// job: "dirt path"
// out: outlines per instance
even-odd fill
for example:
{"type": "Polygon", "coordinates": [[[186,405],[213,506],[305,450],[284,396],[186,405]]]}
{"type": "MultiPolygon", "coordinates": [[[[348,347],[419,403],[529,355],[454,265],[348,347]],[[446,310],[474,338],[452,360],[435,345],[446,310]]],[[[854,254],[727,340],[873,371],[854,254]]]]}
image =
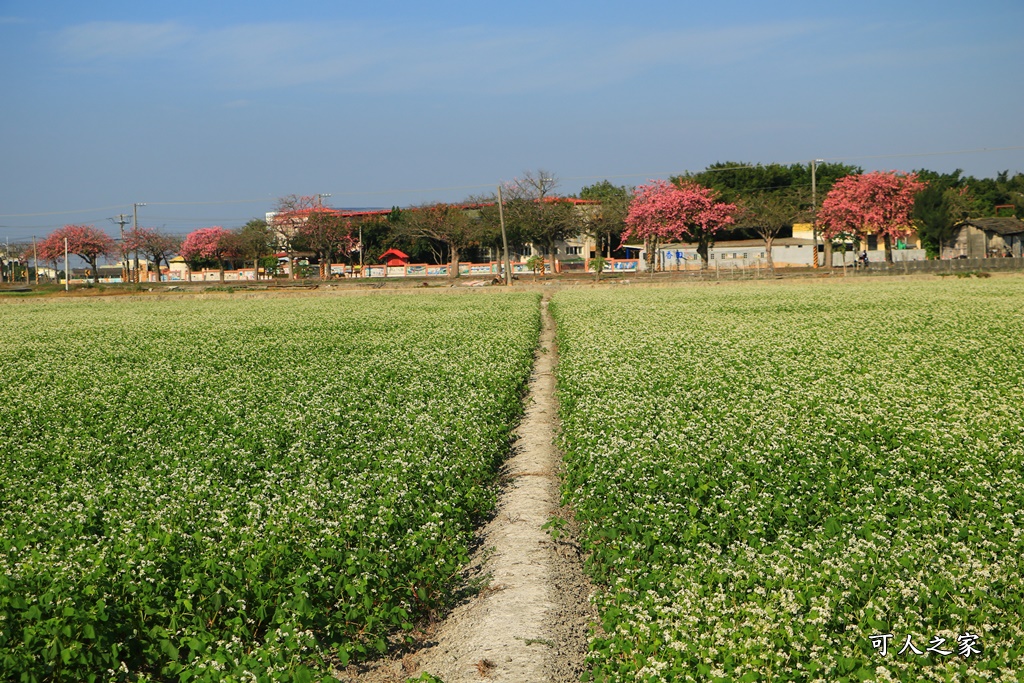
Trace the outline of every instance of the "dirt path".
{"type": "Polygon", "coordinates": [[[423,646],[401,658],[377,663],[371,669],[341,680],[375,683],[403,681],[427,671],[445,683],[465,683],[485,680],[515,683],[567,683],[578,680],[583,670],[589,625],[596,619],[588,600],[591,588],[581,572],[579,551],[573,540],[571,521],[556,540],[542,527],[556,514],[566,514],[559,509],[558,474],[562,458],[554,444],[557,427],[554,368],[557,362],[553,322],[544,299],[541,304],[543,325],[523,417],[513,451],[502,472],[503,485],[496,514],[480,533],[480,542],[469,571],[468,583],[480,589],[459,605],[425,637],[423,646]]]}

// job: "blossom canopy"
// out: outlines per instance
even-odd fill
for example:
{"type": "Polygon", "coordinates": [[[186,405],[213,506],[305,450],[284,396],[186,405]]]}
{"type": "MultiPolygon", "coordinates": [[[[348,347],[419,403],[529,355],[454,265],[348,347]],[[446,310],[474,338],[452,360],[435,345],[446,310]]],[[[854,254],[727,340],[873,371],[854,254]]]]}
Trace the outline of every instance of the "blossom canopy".
{"type": "Polygon", "coordinates": [[[830,239],[842,234],[851,235],[879,235],[893,240],[912,229],[911,215],[915,196],[928,185],[913,173],[904,175],[894,171],[845,176],[837,180],[823,202],[818,217],[821,223],[823,237],[830,239]]]}

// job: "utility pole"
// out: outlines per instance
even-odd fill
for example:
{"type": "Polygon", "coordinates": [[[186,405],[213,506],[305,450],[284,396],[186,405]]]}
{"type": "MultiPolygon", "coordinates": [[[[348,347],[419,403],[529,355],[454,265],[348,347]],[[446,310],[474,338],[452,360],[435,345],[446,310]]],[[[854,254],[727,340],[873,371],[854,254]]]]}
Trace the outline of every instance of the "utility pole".
{"type": "Polygon", "coordinates": [[[33,235],[32,239],[33,243],[33,253],[35,272],[35,284],[38,285],[39,283],[39,278],[38,259],[36,241],[36,237],[33,235]]]}
{"type": "Polygon", "coordinates": [[[65,291],[68,292],[69,290],[70,273],[69,266],[69,258],[68,254],[69,250],[68,239],[67,237],[64,238],[65,254],[65,291]]]}
{"type": "Polygon", "coordinates": [[[503,255],[505,274],[505,282],[506,286],[511,286],[512,282],[512,277],[510,263],[510,259],[505,222],[503,212],[503,202],[501,186],[500,183],[497,187],[497,194],[499,210],[499,215],[503,247],[503,255]]]}
{"type": "MultiPolygon", "coordinates": [[[[331,264],[329,258],[327,263],[321,263],[320,265],[321,279],[329,279],[331,276],[331,264]]],[[[317,200],[318,208],[323,208],[323,199],[333,196],[329,193],[317,193],[317,200]]]]}
{"type": "Polygon", "coordinates": [[[118,224],[120,229],[121,261],[122,270],[121,275],[121,281],[123,283],[128,281],[128,271],[127,252],[125,248],[124,235],[124,227],[128,222],[126,214],[119,214],[117,220],[109,219],[113,222],[118,224]]]}
{"type": "Polygon", "coordinates": [[[816,171],[818,163],[823,163],[823,159],[815,159],[811,161],[812,187],[812,235],[813,245],[812,250],[813,264],[813,268],[819,268],[818,257],[818,236],[817,225],[816,202],[816,171]]]}
{"type": "MultiPolygon", "coordinates": [[[[133,282],[139,282],[139,265],[138,252],[137,248],[134,252],[134,271],[133,282]]],[[[133,203],[133,232],[137,231],[138,226],[137,221],[137,209],[141,206],[146,206],[146,203],[133,203]]]]}

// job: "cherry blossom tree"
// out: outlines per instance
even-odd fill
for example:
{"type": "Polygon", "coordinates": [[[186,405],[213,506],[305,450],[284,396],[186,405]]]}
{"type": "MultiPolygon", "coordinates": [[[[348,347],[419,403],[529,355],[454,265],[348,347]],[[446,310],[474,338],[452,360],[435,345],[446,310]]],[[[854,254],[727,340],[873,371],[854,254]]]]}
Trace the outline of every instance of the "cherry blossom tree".
{"type": "Polygon", "coordinates": [[[733,214],[737,211],[736,205],[719,201],[717,192],[694,182],[684,180],[673,183],[656,179],[651,184],[638,186],[625,219],[626,228],[621,237],[622,242],[634,237],[644,239],[652,271],[655,266],[655,255],[662,242],[687,240],[697,242],[702,271],[708,268],[708,251],[716,233],[724,227],[734,222],[733,214]]]}
{"type": "Polygon", "coordinates": [[[822,235],[827,239],[845,236],[861,237],[867,235],[880,235],[884,240],[886,261],[892,263],[892,241],[912,230],[912,213],[915,195],[926,187],[927,183],[919,180],[916,173],[904,175],[894,171],[845,176],[837,180],[822,203],[818,216],[822,229],[822,235]]]}
{"type": "Polygon", "coordinates": [[[192,269],[205,263],[217,263],[220,273],[220,281],[224,282],[225,261],[234,258],[238,258],[240,251],[238,240],[235,234],[219,226],[214,226],[193,231],[186,236],[180,248],[179,253],[192,269]]]}
{"type": "Polygon", "coordinates": [[[88,263],[94,280],[98,282],[98,257],[114,255],[117,251],[116,241],[104,232],[90,225],[66,225],[50,234],[38,246],[39,258],[56,263],[63,259],[65,251],[65,239],[67,239],[67,247],[68,251],[80,257],[88,263]]]}

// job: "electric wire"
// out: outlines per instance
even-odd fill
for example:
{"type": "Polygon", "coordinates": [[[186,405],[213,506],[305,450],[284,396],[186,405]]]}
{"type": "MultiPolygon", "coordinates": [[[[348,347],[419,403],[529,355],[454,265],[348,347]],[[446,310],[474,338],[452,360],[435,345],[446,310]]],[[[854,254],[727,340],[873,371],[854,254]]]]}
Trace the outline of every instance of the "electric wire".
{"type": "MultiPolygon", "coordinates": [[[[739,164],[730,166],[693,170],[626,173],[561,177],[560,181],[612,180],[642,178],[648,179],[678,177],[703,173],[756,168],[767,165],[789,166],[810,163],[806,158],[797,161],[739,164]]],[[[1005,146],[924,152],[837,156],[818,158],[818,163],[835,163],[887,159],[918,158],[1024,150],[1024,145],[1009,145],[1005,146]]],[[[400,195],[489,189],[500,185],[499,181],[479,184],[358,191],[352,190],[329,193],[337,197],[400,195]]],[[[79,216],[132,209],[132,202],[99,207],[53,211],[0,214],[0,219],[39,218],[73,215],[79,216]]],[[[252,218],[187,216],[154,216],[150,214],[145,216],[146,225],[177,223],[189,226],[219,224],[243,224],[252,218]]],[[[171,201],[145,202],[146,206],[157,207],[221,206],[255,204],[272,205],[276,199],[269,197],[264,198],[191,201],[171,201]]],[[[3,231],[15,231],[29,235],[59,228],[61,224],[46,223],[27,225],[10,225],[5,222],[0,227],[3,231]]],[[[800,184],[789,187],[804,186],[800,184]]]]}

